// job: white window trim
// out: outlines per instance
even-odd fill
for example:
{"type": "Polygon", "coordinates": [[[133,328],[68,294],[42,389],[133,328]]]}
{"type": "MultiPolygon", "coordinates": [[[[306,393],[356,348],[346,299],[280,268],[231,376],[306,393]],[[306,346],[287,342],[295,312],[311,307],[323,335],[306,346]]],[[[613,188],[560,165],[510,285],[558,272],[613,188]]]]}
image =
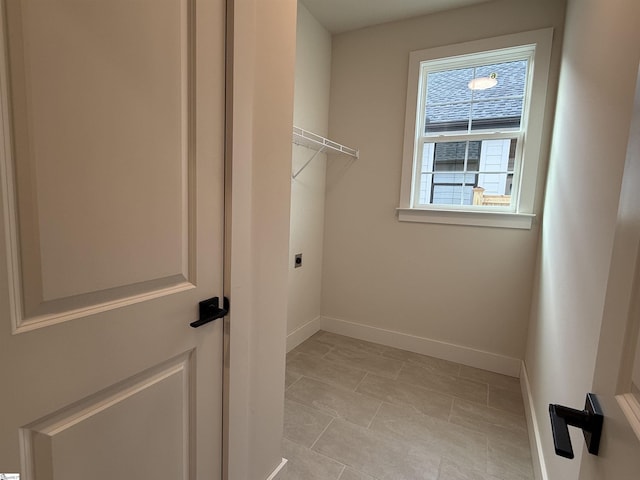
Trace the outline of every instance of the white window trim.
{"type": "Polygon", "coordinates": [[[548,28],[464,43],[410,52],[407,95],[400,204],[397,210],[400,221],[530,229],[535,216],[534,205],[541,151],[553,29],[548,28]],[[418,96],[420,84],[420,62],[534,44],[536,46],[531,69],[531,86],[530,101],[527,118],[523,119],[527,127],[526,142],[523,146],[522,165],[520,169],[519,191],[513,211],[490,211],[486,208],[470,206],[464,209],[435,205],[417,208],[412,207],[414,164],[414,149],[418,148],[416,134],[416,125],[418,121],[418,96]]]}

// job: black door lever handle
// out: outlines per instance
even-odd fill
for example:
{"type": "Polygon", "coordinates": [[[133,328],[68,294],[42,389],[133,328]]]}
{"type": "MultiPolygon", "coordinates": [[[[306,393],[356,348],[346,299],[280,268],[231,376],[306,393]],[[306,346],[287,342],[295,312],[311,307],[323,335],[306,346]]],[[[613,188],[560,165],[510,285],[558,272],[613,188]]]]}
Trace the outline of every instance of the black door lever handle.
{"type": "Polygon", "coordinates": [[[212,298],[199,302],[199,319],[190,323],[190,327],[196,328],[200,327],[219,318],[222,318],[228,314],[229,310],[229,299],[223,296],[223,307],[220,309],[219,302],[219,297],[212,297],[212,298]]]}
{"type": "Polygon", "coordinates": [[[574,458],[568,427],[570,425],[582,429],[589,453],[594,455],[598,455],[599,445],[601,436],[603,421],[603,414],[599,404],[594,394],[590,393],[586,396],[585,409],[581,411],[560,405],[552,404],[549,405],[549,411],[555,450],[557,455],[570,459],[574,458]]]}

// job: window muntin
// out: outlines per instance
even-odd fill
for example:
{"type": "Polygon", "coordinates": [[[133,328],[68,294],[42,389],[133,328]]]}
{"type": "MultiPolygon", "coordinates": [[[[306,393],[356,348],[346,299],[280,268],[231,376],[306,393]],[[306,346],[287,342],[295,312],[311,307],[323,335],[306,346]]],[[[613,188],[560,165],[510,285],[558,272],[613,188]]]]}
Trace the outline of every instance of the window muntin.
{"type": "Polygon", "coordinates": [[[412,208],[486,209],[504,211],[516,211],[522,151],[531,78],[531,67],[535,46],[526,46],[453,58],[420,62],[420,83],[414,154],[414,164],[412,208]],[[478,77],[494,77],[498,81],[495,86],[482,90],[470,89],[469,82],[478,77]]]}

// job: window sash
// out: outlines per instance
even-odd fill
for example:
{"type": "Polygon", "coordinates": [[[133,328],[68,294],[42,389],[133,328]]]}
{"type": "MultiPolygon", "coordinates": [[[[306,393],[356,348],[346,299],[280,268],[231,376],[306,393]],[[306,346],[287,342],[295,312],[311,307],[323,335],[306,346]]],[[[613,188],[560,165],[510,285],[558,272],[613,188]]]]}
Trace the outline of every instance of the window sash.
{"type": "MultiPolygon", "coordinates": [[[[427,106],[431,107],[443,105],[451,105],[468,104],[472,106],[476,104],[495,101],[511,97],[500,97],[485,99],[472,99],[463,101],[446,103],[427,103],[428,82],[427,78],[429,74],[464,68],[477,68],[496,63],[502,63],[522,60],[527,61],[527,66],[524,90],[522,95],[513,96],[514,99],[524,99],[520,116],[520,129],[510,129],[506,131],[527,131],[527,122],[532,90],[535,52],[537,48],[535,44],[521,46],[491,51],[481,52],[449,58],[421,61],[419,67],[417,108],[416,113],[416,136],[424,135],[426,127],[425,120],[425,114],[427,106]]],[[[473,133],[470,128],[466,133],[473,133]]],[[[497,129],[493,132],[501,131],[497,129]]]]}
{"type": "MultiPolygon", "coordinates": [[[[426,135],[419,138],[416,142],[412,183],[412,200],[410,208],[458,209],[484,209],[493,211],[516,212],[519,200],[522,165],[522,155],[524,140],[524,132],[519,132],[491,133],[487,134],[477,133],[450,135],[426,135]],[[424,203],[420,201],[421,194],[424,190],[423,181],[423,175],[431,176],[429,189],[436,185],[433,176],[442,174],[455,175],[461,175],[465,180],[467,175],[498,175],[513,176],[511,196],[511,203],[507,206],[472,205],[460,204],[444,204],[424,203]],[[471,142],[489,140],[513,140],[516,139],[516,148],[513,167],[497,171],[486,171],[478,169],[467,170],[467,159],[465,159],[463,170],[436,170],[435,160],[431,169],[423,170],[423,158],[425,146],[432,144],[434,149],[436,144],[441,143],[471,142]]],[[[457,184],[463,188],[476,186],[464,181],[457,184]]],[[[430,201],[434,200],[430,194],[430,201]]]]}

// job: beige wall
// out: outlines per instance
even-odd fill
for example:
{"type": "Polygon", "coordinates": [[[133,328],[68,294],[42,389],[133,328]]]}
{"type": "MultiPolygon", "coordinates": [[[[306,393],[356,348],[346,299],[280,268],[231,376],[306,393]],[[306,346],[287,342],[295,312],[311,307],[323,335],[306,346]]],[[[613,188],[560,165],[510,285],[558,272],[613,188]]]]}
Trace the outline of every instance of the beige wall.
{"type": "MultiPolygon", "coordinates": [[[[360,159],[350,163],[337,159],[328,161],[322,308],[323,315],[366,325],[447,342],[516,358],[523,358],[539,229],[518,230],[427,224],[399,223],[396,215],[399,199],[409,51],[554,26],[557,38],[562,29],[565,2],[554,0],[535,1],[511,0],[499,1],[336,35],[333,39],[330,117],[330,134],[336,141],[360,148],[360,159]]],[[[550,94],[552,101],[558,68],[560,43],[556,37],[553,51],[550,94]]],[[[548,153],[548,144],[542,151],[548,153]]]]}
{"type": "Polygon", "coordinates": [[[265,480],[281,462],[281,441],[283,421],[285,341],[286,331],[291,152],[295,42],[296,2],[292,0],[237,0],[228,4],[235,10],[232,14],[233,42],[229,44],[233,54],[232,74],[233,102],[227,117],[233,132],[227,143],[231,169],[227,187],[231,190],[227,231],[231,248],[226,289],[232,302],[227,325],[230,369],[227,408],[229,419],[226,443],[228,451],[227,478],[234,480],[265,480]]]}
{"type": "MultiPolygon", "coordinates": [[[[586,392],[605,393],[603,381],[593,382],[602,324],[617,309],[617,320],[625,320],[624,306],[628,300],[638,237],[637,202],[630,218],[617,217],[640,51],[640,4],[635,0],[569,0],[557,105],[549,170],[543,227],[526,357],[526,365],[549,478],[577,479],[584,442],[578,430],[572,431],[573,444],[577,459],[571,462],[558,457],[554,453],[547,411],[549,402],[581,408],[586,392]],[[625,256],[613,255],[614,240],[620,245],[627,243],[625,256]]],[[[608,364],[604,377],[615,383],[617,366],[608,364]]],[[[608,329],[605,343],[616,345],[608,329]]],[[[619,357],[611,356],[609,363],[615,364],[619,357]]],[[[599,477],[593,478],[632,478],[628,477],[599,477]]],[[[614,412],[607,410],[608,419],[614,412]]]]}
{"type": "MultiPolygon", "coordinates": [[[[323,244],[326,154],[319,154],[291,183],[291,208],[289,274],[289,292],[287,334],[320,317],[322,257],[323,244]],[[301,268],[294,269],[294,256],[298,253],[303,253],[303,264],[301,268]]],[[[324,136],[328,133],[331,48],[331,36],[315,19],[301,2],[298,7],[294,107],[294,125],[324,136]]],[[[292,151],[294,172],[301,168],[314,154],[314,150],[294,145],[292,151]]]]}

